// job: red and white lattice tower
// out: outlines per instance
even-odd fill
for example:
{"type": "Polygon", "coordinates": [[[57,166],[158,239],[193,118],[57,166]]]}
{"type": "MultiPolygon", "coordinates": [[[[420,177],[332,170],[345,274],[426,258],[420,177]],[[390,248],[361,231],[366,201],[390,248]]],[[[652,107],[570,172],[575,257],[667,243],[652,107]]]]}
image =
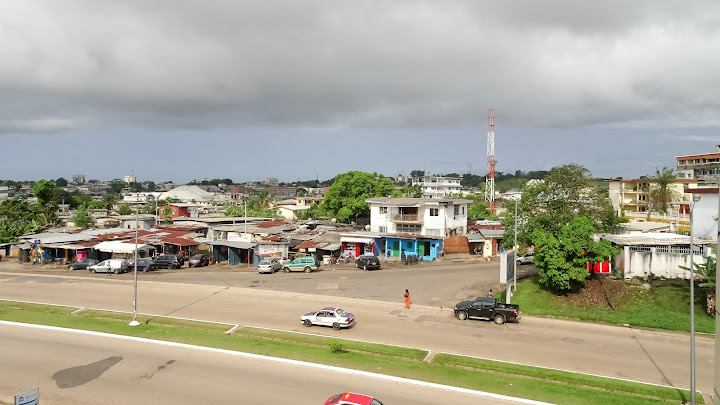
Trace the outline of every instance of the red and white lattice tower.
{"type": "Polygon", "coordinates": [[[487,168],[486,177],[485,200],[488,203],[491,213],[495,213],[495,166],[496,162],[494,158],[494,110],[490,108],[488,118],[487,154],[487,168]]]}

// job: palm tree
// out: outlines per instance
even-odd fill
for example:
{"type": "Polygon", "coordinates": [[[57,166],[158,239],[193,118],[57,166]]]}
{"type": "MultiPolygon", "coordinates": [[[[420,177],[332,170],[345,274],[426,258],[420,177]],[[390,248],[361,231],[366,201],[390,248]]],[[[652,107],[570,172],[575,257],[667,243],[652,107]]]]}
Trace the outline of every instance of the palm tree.
{"type": "Polygon", "coordinates": [[[671,184],[675,183],[677,176],[671,168],[663,167],[662,171],[656,168],[656,174],[653,179],[654,186],[650,194],[651,199],[656,207],[660,210],[667,212],[667,207],[669,202],[680,200],[680,193],[671,188],[671,184]]]}

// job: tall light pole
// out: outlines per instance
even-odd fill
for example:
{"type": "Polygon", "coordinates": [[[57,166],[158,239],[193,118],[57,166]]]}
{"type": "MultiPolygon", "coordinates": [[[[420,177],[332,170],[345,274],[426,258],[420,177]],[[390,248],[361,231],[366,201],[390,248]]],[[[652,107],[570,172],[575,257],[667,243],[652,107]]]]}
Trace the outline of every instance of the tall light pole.
{"type": "Polygon", "coordinates": [[[690,291],[690,388],[691,404],[696,405],[695,394],[695,327],[694,304],[694,239],[693,227],[694,213],[694,204],[699,201],[701,196],[694,193],[690,208],[690,291]]]}
{"type": "Polygon", "coordinates": [[[134,278],[133,301],[133,306],[132,321],[128,324],[131,326],[136,326],[140,324],[136,319],[137,311],[137,274],[138,252],[138,214],[139,210],[138,195],[139,193],[136,192],[136,205],[135,228],[135,238],[134,261],[134,278]]]}
{"type": "Polygon", "coordinates": [[[518,211],[517,213],[518,207],[518,198],[515,198],[515,207],[514,230],[514,240],[515,258],[513,266],[514,267],[513,276],[513,294],[516,293],[517,283],[517,245],[518,247],[517,240],[517,233],[518,211]]]}

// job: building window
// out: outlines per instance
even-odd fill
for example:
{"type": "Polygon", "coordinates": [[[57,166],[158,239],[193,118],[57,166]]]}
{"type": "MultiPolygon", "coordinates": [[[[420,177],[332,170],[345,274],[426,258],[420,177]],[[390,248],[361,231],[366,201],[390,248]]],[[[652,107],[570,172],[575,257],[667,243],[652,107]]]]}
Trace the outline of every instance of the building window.
{"type": "Polygon", "coordinates": [[[385,226],[379,226],[378,228],[378,232],[383,233],[387,232],[385,226]]]}
{"type": "Polygon", "coordinates": [[[466,211],[466,207],[463,206],[462,209],[462,215],[464,216],[466,214],[465,209],[466,211]]]}
{"type": "Polygon", "coordinates": [[[460,206],[456,205],[454,207],[454,216],[458,216],[459,214],[459,207],[460,206]]]}
{"type": "Polygon", "coordinates": [[[439,214],[439,209],[435,208],[431,208],[430,211],[430,216],[438,216],[439,214]]]}
{"type": "Polygon", "coordinates": [[[387,207],[379,207],[379,213],[382,214],[387,214],[387,207]]]}

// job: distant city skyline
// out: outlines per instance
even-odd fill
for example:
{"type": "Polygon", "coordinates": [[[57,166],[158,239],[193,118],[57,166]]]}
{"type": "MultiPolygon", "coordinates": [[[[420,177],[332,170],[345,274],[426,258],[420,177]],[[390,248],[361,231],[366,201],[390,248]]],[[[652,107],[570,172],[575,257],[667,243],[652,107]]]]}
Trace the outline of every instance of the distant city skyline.
{"type": "Polygon", "coordinates": [[[353,169],[395,176],[417,169],[432,173],[466,172],[469,163],[473,174],[485,175],[488,109],[495,108],[495,169],[505,172],[543,170],[569,163],[583,164],[596,177],[636,178],[666,167],[675,168],[675,156],[713,152],[720,139],[720,3],[710,0],[608,1],[590,4],[574,1],[477,3],[472,1],[320,2],[263,1],[253,2],[219,0],[167,2],[44,1],[0,2],[1,51],[0,78],[0,178],[17,181],[85,174],[87,179],[111,179],[133,174],[141,181],[185,183],[194,179],[227,177],[239,182],[275,177],[284,182],[330,177],[353,169]]]}

